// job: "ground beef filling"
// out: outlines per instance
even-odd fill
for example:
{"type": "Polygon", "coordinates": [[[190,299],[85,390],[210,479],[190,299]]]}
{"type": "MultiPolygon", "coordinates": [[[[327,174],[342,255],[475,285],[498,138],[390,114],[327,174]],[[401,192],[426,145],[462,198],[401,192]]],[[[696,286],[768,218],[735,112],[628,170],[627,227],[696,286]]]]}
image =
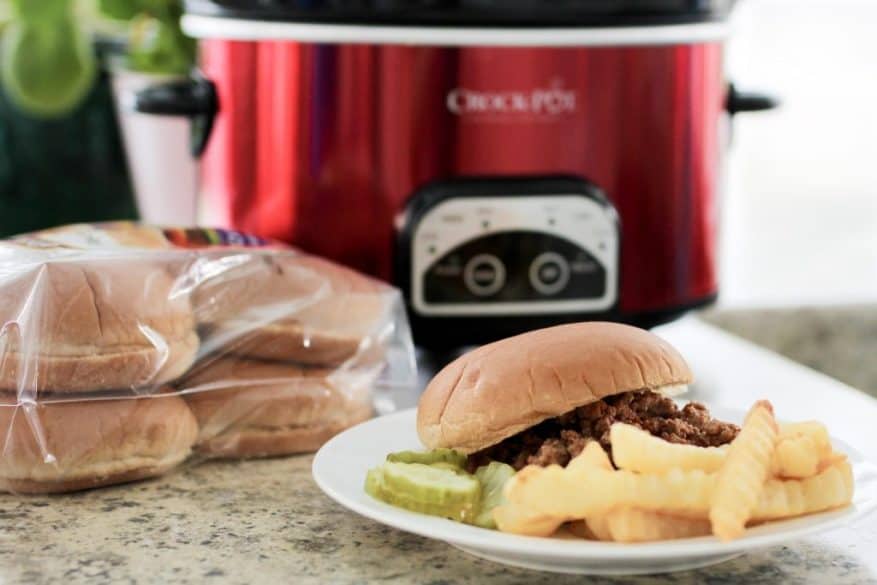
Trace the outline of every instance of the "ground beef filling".
{"type": "Polygon", "coordinates": [[[645,390],[628,392],[608,397],[600,401],[580,407],[562,416],[547,420],[499,443],[469,456],[468,465],[473,469],[494,460],[506,463],[518,470],[530,464],[542,466],[553,464],[565,465],[582,451],[588,440],[596,440],[611,454],[609,435],[611,425],[616,422],[632,424],[670,442],[707,447],[724,445],[732,441],[740,430],[736,425],[713,419],[704,405],[692,401],[680,409],[673,400],[655,392],[645,390]]]}

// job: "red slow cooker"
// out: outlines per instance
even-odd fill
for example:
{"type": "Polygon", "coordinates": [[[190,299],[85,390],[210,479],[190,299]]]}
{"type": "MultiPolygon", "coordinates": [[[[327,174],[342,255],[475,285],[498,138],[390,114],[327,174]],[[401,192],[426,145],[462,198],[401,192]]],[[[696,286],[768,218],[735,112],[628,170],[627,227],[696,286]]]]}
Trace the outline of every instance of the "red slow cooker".
{"type": "Polygon", "coordinates": [[[396,283],[404,291],[416,339],[424,345],[445,346],[484,342],[535,327],[574,320],[609,319],[651,327],[716,298],[717,197],[728,113],[773,107],[768,97],[735,92],[723,75],[723,49],[731,0],[263,0],[191,0],[182,25],[201,41],[201,71],[191,82],[153,89],[138,97],[140,111],[194,116],[193,149],[203,152],[203,192],[212,216],[228,227],[286,241],[396,283]]]}

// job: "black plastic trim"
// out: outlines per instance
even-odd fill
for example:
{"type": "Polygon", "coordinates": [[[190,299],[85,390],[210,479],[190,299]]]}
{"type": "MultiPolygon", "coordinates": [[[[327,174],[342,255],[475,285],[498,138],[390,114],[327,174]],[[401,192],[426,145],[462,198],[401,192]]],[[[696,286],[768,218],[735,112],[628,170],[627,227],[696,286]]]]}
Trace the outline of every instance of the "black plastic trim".
{"type": "Polygon", "coordinates": [[[260,0],[186,0],[185,7],[188,14],[238,19],[318,23],[428,26],[533,27],[577,27],[651,26],[722,21],[728,16],[737,0],[260,0]]]}
{"type": "Polygon", "coordinates": [[[780,98],[765,93],[748,91],[741,91],[736,88],[734,84],[729,84],[728,92],[726,102],[726,109],[732,116],[739,113],[763,111],[778,108],[781,104],[780,98]]]}
{"type": "Polygon", "coordinates": [[[196,72],[191,78],[148,87],[135,95],[133,107],[136,112],[158,115],[187,117],[191,119],[190,151],[194,157],[200,157],[206,147],[219,107],[219,101],[214,84],[196,72]]]}

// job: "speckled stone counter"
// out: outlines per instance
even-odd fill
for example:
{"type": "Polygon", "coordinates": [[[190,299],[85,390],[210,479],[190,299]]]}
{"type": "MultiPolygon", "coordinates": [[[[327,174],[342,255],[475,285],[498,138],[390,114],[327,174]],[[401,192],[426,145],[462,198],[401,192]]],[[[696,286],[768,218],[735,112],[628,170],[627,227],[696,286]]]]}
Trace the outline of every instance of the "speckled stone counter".
{"type": "MultiPolygon", "coordinates": [[[[0,507],[0,582],[7,583],[241,583],[369,583],[378,582],[471,585],[490,583],[566,584],[583,582],[583,578],[517,570],[475,559],[442,543],[409,535],[354,515],[324,497],[310,478],[310,456],[279,460],[205,464],[183,470],[161,480],[76,495],[48,498],[4,499],[0,507]]],[[[876,578],[837,551],[846,546],[840,542],[836,548],[818,548],[805,544],[753,554],[706,570],[632,579],[588,578],[588,583],[640,583],[645,584],[710,583],[865,583],[876,578]]]]}
{"type": "MultiPolygon", "coordinates": [[[[874,564],[862,561],[877,549],[877,522],[873,517],[849,529],[837,530],[815,540],[806,540],[748,555],[710,568],[666,575],[620,578],[567,576],[518,570],[475,559],[445,544],[402,533],[346,511],[323,495],[311,479],[311,456],[282,459],[189,466],[162,479],[67,496],[22,498],[0,495],[0,583],[296,583],[421,583],[434,585],[610,583],[659,584],[740,583],[753,584],[796,583],[846,585],[877,582],[874,564]]],[[[873,353],[877,348],[877,338],[871,340],[873,353]]]]}
{"type": "Polygon", "coordinates": [[[873,359],[877,351],[877,307],[866,305],[852,305],[838,307],[710,311],[700,316],[703,320],[765,347],[877,397],[877,360],[873,359]]]}

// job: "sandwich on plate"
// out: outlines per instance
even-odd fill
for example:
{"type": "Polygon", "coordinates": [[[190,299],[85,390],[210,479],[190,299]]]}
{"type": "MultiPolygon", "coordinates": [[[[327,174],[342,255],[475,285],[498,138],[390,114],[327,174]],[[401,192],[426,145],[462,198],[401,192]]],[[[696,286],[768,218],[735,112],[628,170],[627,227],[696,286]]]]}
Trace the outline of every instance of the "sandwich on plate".
{"type": "Polygon", "coordinates": [[[365,489],[370,495],[391,505],[511,533],[545,537],[564,531],[590,539],[632,542],[713,535],[726,540],[741,536],[748,525],[845,506],[852,500],[853,476],[845,456],[834,452],[826,428],[817,422],[778,424],[769,401],[754,404],[741,426],[712,417],[705,405],[696,402],[678,403],[675,397],[693,380],[691,371],[680,353],[659,337],[647,331],[613,323],[579,323],[535,331],[483,346],[453,361],[433,378],[419,401],[416,430],[427,451],[394,453],[367,475],[365,489]]]}

